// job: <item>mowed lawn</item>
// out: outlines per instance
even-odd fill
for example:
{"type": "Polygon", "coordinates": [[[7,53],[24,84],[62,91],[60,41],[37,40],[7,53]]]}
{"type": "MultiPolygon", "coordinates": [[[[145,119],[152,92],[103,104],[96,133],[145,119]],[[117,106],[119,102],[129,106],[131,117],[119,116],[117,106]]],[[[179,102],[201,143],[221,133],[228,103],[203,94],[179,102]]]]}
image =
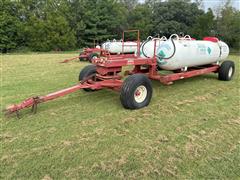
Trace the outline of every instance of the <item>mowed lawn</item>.
{"type": "MultiPolygon", "coordinates": [[[[91,179],[137,179],[141,178],[186,179],[212,178],[219,179],[240,179],[240,135],[239,56],[232,56],[228,57],[236,62],[236,74],[231,82],[218,81],[216,73],[178,81],[169,86],[165,86],[156,81],[153,82],[153,96],[149,107],[133,111],[124,109],[121,105],[119,98],[119,93],[109,90],[103,90],[89,93],[82,91],[77,92],[50,102],[39,105],[37,114],[31,114],[30,109],[22,111],[20,120],[14,117],[6,118],[1,114],[1,155],[0,160],[1,168],[0,179],[80,179],[84,178],[91,179]]],[[[2,82],[0,91],[2,108],[13,103],[18,103],[31,96],[44,95],[77,83],[79,71],[89,63],[75,61],[65,64],[57,63],[67,57],[76,56],[73,52],[72,54],[39,54],[17,55],[1,55],[1,73],[2,82]]]]}

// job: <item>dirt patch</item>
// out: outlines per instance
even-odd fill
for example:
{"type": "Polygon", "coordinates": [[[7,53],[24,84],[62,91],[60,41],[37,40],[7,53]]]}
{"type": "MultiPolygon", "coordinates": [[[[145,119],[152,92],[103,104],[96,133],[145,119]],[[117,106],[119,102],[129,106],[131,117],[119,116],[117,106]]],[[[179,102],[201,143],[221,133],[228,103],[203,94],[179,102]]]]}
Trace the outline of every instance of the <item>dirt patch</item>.
{"type": "Polygon", "coordinates": [[[189,155],[191,156],[189,157],[199,157],[200,155],[200,147],[198,145],[194,144],[191,142],[187,142],[185,146],[186,153],[189,155]]]}
{"type": "Polygon", "coordinates": [[[71,146],[72,142],[70,141],[64,141],[62,142],[64,146],[71,146]]]}
{"type": "Polygon", "coordinates": [[[45,175],[42,179],[43,180],[53,180],[49,175],[45,175]]]}

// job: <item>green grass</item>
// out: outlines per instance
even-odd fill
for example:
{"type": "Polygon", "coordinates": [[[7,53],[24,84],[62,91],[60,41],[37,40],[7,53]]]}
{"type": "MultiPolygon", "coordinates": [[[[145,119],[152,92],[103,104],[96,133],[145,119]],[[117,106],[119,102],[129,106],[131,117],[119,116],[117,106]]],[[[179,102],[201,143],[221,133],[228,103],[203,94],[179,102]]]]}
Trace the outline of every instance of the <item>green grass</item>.
{"type": "MultiPolygon", "coordinates": [[[[239,56],[228,57],[236,62],[236,73],[234,79],[229,82],[218,81],[216,73],[178,81],[169,87],[153,81],[154,94],[149,107],[133,111],[124,109],[121,105],[119,99],[119,94],[110,90],[103,90],[91,93],[80,91],[47,103],[41,104],[36,115],[32,115],[29,108],[21,112],[22,117],[19,121],[15,117],[6,118],[1,115],[1,157],[0,162],[1,166],[0,179],[79,179],[85,178],[90,179],[127,179],[151,178],[174,179],[197,179],[201,178],[230,179],[236,179],[240,177],[240,139],[239,92],[239,56]]],[[[2,83],[1,88],[2,108],[10,104],[19,102],[31,96],[42,95],[73,85],[77,82],[79,72],[87,63],[71,62],[67,64],[57,63],[65,58],[75,56],[75,54],[29,54],[25,55],[7,55],[1,56],[2,83]]]]}

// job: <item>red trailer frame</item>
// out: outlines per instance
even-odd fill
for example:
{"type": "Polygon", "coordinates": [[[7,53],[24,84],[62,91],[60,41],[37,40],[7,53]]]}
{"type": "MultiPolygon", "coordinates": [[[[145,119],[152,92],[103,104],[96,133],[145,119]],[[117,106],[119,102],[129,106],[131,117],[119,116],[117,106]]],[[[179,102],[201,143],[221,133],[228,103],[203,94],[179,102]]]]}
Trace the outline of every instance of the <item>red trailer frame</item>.
{"type": "MultiPolygon", "coordinates": [[[[91,60],[89,60],[89,58],[91,55],[96,53],[100,57],[104,57],[108,56],[113,57],[121,57],[130,58],[135,56],[135,54],[133,53],[124,53],[124,47],[128,46],[129,45],[125,45],[125,33],[128,32],[128,33],[133,32],[137,33],[138,37],[137,38],[136,44],[137,42],[137,49],[141,48],[140,47],[140,35],[139,30],[126,30],[128,31],[123,31],[122,36],[122,52],[120,54],[116,53],[111,53],[108,51],[101,48],[96,48],[95,45],[95,39],[94,42],[94,48],[84,48],[82,53],[79,54],[81,55],[72,58],[66,59],[60,62],[61,63],[67,63],[73,60],[78,59],[86,59],[91,62],[91,60]]],[[[135,46],[133,45],[132,45],[130,46],[135,46]]]]}
{"type": "MultiPolygon", "coordinates": [[[[129,75],[141,73],[146,75],[150,79],[159,81],[166,85],[172,84],[174,81],[201,75],[211,73],[217,73],[219,69],[220,65],[210,65],[202,67],[190,68],[185,72],[173,73],[166,75],[162,74],[157,71],[157,60],[156,55],[152,58],[140,58],[140,38],[139,31],[135,30],[129,31],[123,31],[123,39],[125,33],[130,32],[137,32],[139,45],[138,48],[138,55],[136,56],[127,57],[122,55],[114,56],[108,54],[104,54],[104,57],[98,58],[93,60],[93,64],[95,64],[96,68],[97,74],[93,76],[86,77],[86,78],[76,85],[44,96],[38,96],[27,99],[19,104],[12,105],[6,108],[6,113],[9,114],[15,113],[19,116],[19,110],[30,107],[32,107],[33,112],[36,112],[37,105],[40,103],[52,100],[66,95],[74,92],[80,89],[88,88],[93,90],[97,90],[101,89],[106,88],[112,89],[117,91],[121,90],[121,88],[123,83],[122,76],[118,73],[122,72],[122,68],[125,66],[133,66],[133,69],[130,71],[125,71],[124,76],[129,75]]],[[[155,42],[155,48],[156,46],[156,40],[155,42]]]]}

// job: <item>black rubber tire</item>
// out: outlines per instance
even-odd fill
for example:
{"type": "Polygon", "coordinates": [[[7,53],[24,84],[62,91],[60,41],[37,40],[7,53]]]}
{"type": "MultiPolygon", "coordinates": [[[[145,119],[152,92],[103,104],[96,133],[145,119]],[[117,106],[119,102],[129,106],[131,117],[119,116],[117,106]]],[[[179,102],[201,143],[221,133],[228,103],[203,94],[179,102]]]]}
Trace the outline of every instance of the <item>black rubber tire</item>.
{"type": "Polygon", "coordinates": [[[178,70],[173,70],[174,73],[178,73],[182,72],[181,69],[176,69],[178,70]]]}
{"type": "MultiPolygon", "coordinates": [[[[84,59],[85,58],[79,57],[79,61],[84,61],[84,59]]],[[[81,56],[82,53],[80,53],[79,56],[81,56]]]]}
{"type": "Polygon", "coordinates": [[[100,57],[98,53],[92,53],[88,56],[88,60],[91,64],[92,63],[92,59],[95,57],[99,58],[100,57]]]}
{"type": "Polygon", "coordinates": [[[123,82],[123,83],[120,94],[120,100],[124,108],[129,109],[139,109],[149,105],[150,102],[152,97],[152,86],[151,82],[147,76],[143,74],[135,74],[130,76],[123,82]],[[143,102],[139,103],[135,100],[134,95],[137,88],[141,86],[143,86],[146,88],[147,92],[147,93],[146,97],[143,102]]]}
{"type": "Polygon", "coordinates": [[[82,58],[79,58],[80,61],[84,61],[86,59],[82,58]]]}
{"type": "Polygon", "coordinates": [[[221,65],[218,72],[218,79],[224,81],[230,81],[232,78],[234,74],[235,70],[235,65],[233,61],[224,61],[221,65]]]}
{"type": "MultiPolygon", "coordinates": [[[[85,80],[83,79],[94,74],[96,74],[97,70],[96,72],[96,66],[94,65],[87,65],[89,66],[85,66],[80,72],[79,77],[79,81],[85,80]]],[[[94,91],[94,90],[86,88],[84,90],[88,92],[93,91],[94,91]]]]}

